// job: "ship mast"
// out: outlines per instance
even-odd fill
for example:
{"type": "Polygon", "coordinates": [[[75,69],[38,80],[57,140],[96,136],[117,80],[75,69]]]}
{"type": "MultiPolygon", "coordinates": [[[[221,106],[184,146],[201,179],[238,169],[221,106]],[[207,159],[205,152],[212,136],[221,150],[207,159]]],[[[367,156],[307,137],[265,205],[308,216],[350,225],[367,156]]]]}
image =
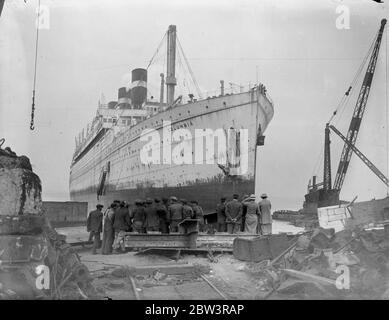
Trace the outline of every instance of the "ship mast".
{"type": "Polygon", "coordinates": [[[171,106],[174,101],[174,90],[177,83],[175,76],[176,49],[176,25],[170,25],[167,34],[167,74],[166,78],[167,94],[167,106],[171,106]]]}

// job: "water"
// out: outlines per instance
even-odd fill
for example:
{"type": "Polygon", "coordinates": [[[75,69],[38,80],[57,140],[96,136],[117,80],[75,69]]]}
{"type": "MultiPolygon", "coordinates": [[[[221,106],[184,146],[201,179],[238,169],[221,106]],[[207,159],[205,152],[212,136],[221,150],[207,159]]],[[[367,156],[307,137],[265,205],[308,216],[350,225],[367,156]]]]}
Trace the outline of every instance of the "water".
{"type": "Polygon", "coordinates": [[[273,220],[273,225],[272,230],[273,234],[284,233],[290,233],[295,234],[299,232],[303,232],[304,230],[304,228],[293,226],[295,225],[292,225],[287,221],[273,220]]]}

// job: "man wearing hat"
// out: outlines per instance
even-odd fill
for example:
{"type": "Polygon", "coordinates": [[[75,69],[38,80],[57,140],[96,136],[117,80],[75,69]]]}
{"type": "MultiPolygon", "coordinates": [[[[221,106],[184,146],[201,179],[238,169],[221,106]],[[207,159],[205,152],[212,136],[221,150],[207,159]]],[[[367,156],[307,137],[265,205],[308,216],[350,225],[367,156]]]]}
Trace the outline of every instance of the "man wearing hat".
{"type": "Polygon", "coordinates": [[[193,218],[199,220],[199,230],[200,232],[204,232],[205,230],[205,224],[204,213],[202,207],[199,205],[197,200],[193,200],[191,201],[191,205],[193,212],[193,218]]]}
{"type": "Polygon", "coordinates": [[[247,206],[245,204],[245,200],[247,200],[249,199],[249,195],[248,194],[244,194],[241,200],[242,204],[242,220],[241,227],[240,231],[244,232],[245,230],[245,222],[247,210],[247,206]]]}
{"type": "Polygon", "coordinates": [[[268,235],[272,234],[272,224],[271,207],[271,203],[268,199],[267,194],[263,193],[261,196],[262,200],[259,202],[260,220],[258,233],[260,233],[263,235],[268,235]]]}
{"type": "Polygon", "coordinates": [[[146,201],[146,206],[144,209],[146,217],[146,221],[145,223],[146,227],[146,231],[159,231],[159,218],[157,214],[156,208],[153,205],[153,201],[151,198],[147,198],[146,201]]]}
{"type": "Polygon", "coordinates": [[[142,200],[138,199],[136,200],[135,201],[135,207],[132,212],[133,216],[133,227],[134,231],[140,233],[144,233],[146,218],[145,208],[143,207],[142,200]]]}
{"type": "Polygon", "coordinates": [[[238,194],[234,194],[233,196],[233,200],[229,201],[226,205],[226,211],[225,209],[226,215],[227,231],[231,234],[238,233],[236,232],[240,231],[241,225],[242,209],[242,205],[240,201],[237,199],[239,199],[239,195],[238,194]]]}
{"type": "Polygon", "coordinates": [[[259,212],[259,207],[255,200],[256,200],[255,194],[251,194],[250,197],[246,198],[242,203],[246,208],[246,212],[245,225],[244,232],[251,234],[256,234],[258,230],[257,231],[259,212]]]}
{"type": "Polygon", "coordinates": [[[105,212],[103,216],[103,223],[102,230],[103,228],[102,245],[101,252],[103,255],[107,255],[112,253],[112,247],[114,240],[114,232],[113,225],[115,213],[115,211],[117,207],[116,203],[112,203],[108,209],[105,212]]]}
{"type": "Polygon", "coordinates": [[[115,253],[118,253],[118,249],[121,248],[121,252],[125,252],[125,244],[124,242],[125,232],[129,230],[131,226],[131,219],[130,214],[128,208],[125,207],[125,205],[124,201],[122,201],[119,208],[115,212],[113,224],[114,231],[115,233],[115,237],[113,247],[115,253]]]}
{"type": "Polygon", "coordinates": [[[217,216],[217,231],[220,232],[227,232],[226,217],[225,211],[226,205],[226,197],[222,197],[220,200],[220,202],[217,206],[216,208],[217,216]]]}
{"type": "Polygon", "coordinates": [[[155,198],[154,200],[155,204],[154,207],[158,216],[159,220],[159,229],[163,234],[167,234],[169,233],[168,222],[168,213],[167,208],[160,198],[155,198]]]}
{"type": "Polygon", "coordinates": [[[90,232],[90,238],[94,240],[93,241],[92,254],[97,254],[96,250],[100,245],[100,234],[102,231],[102,223],[103,215],[102,211],[103,205],[99,204],[96,205],[96,210],[92,211],[88,216],[87,221],[87,231],[90,232]]]}
{"type": "Polygon", "coordinates": [[[170,199],[171,203],[168,208],[168,216],[170,224],[170,231],[173,232],[178,232],[178,225],[183,219],[183,206],[182,204],[178,202],[177,198],[173,195],[170,199]]]}

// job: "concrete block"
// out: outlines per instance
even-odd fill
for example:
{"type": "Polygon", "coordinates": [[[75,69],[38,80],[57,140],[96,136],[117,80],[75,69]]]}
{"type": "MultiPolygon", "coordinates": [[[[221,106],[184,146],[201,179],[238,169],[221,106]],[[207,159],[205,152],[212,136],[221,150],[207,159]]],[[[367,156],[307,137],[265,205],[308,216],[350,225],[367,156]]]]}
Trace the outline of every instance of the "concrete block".
{"type": "Polygon", "coordinates": [[[238,237],[234,239],[233,248],[233,253],[235,258],[239,260],[248,261],[258,262],[264,260],[271,260],[278,256],[282,252],[290,246],[290,242],[286,234],[263,236],[252,239],[247,239],[238,237]]]}

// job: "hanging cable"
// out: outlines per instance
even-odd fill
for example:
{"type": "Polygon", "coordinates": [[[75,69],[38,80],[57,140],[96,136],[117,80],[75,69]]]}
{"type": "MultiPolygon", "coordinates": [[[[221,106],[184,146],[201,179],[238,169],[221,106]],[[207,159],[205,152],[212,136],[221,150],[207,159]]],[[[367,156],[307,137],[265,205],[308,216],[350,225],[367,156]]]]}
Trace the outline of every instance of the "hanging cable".
{"type": "MultiPolygon", "coordinates": [[[[183,60],[182,54],[179,49],[177,52],[177,56],[178,68],[180,72],[181,69],[183,75],[182,80],[182,86],[183,88],[181,92],[184,93],[184,87],[185,89],[187,94],[191,94],[193,92],[192,89],[191,83],[186,79],[187,74],[186,74],[183,61],[183,60]]],[[[189,71],[188,73],[189,77],[190,77],[189,71]]],[[[179,73],[178,71],[178,75],[179,73]]]]}
{"type": "MultiPolygon", "coordinates": [[[[385,124],[386,132],[386,158],[387,174],[388,177],[389,173],[389,153],[388,155],[389,149],[389,140],[388,142],[389,137],[388,136],[389,132],[388,128],[389,122],[388,99],[388,84],[389,86],[388,79],[388,33],[386,30],[386,40],[385,69],[385,81],[386,79],[385,88],[385,96],[386,116],[386,126],[385,124]]],[[[387,197],[389,194],[389,187],[387,187],[387,197]]]]}
{"type": "Polygon", "coordinates": [[[328,123],[332,123],[331,122],[338,113],[340,109],[341,113],[338,118],[338,122],[341,117],[349,100],[351,91],[353,90],[358,79],[366,64],[369,57],[370,56],[374,46],[374,44],[378,35],[378,32],[371,44],[367,53],[359,67],[348,89],[342,97],[338,105],[328,121],[328,123]]]}
{"type": "Polygon", "coordinates": [[[317,159],[313,168],[313,170],[311,176],[318,175],[318,171],[319,173],[321,163],[323,163],[323,158],[324,152],[322,148],[317,159]]]}
{"type": "Polygon", "coordinates": [[[34,130],[35,128],[34,124],[35,108],[35,100],[36,84],[37,64],[38,53],[39,33],[39,25],[40,5],[40,0],[38,0],[37,20],[36,21],[36,32],[35,51],[34,72],[33,82],[32,103],[31,113],[30,130],[34,130]]]}
{"type": "Polygon", "coordinates": [[[148,69],[152,63],[155,57],[158,53],[160,49],[163,44],[167,34],[167,33],[166,31],[159,45],[158,46],[156,51],[149,62],[149,63],[146,69],[148,70],[148,69]]]}

